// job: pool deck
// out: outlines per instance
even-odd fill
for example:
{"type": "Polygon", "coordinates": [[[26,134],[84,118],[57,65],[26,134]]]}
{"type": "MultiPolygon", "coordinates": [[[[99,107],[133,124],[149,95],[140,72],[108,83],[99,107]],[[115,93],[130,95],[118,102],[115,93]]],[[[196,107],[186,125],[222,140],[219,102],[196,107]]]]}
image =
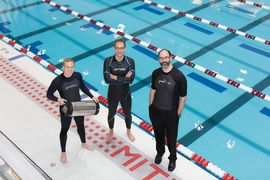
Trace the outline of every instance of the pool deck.
{"type": "Polygon", "coordinates": [[[136,141],[132,143],[127,139],[125,124],[121,117],[116,116],[115,127],[115,136],[113,142],[109,143],[105,143],[105,137],[108,132],[107,117],[107,108],[101,104],[99,115],[86,117],[85,123],[87,142],[95,146],[95,151],[91,152],[81,147],[79,138],[76,131],[76,127],[73,121],[68,133],[67,150],[68,163],[64,165],[59,162],[60,154],[59,136],[60,126],[58,108],[57,103],[50,102],[45,96],[47,88],[52,80],[56,75],[24,55],[0,40],[0,46],[6,50],[0,50],[0,65],[1,101],[0,106],[2,114],[0,120],[0,145],[0,156],[14,171],[21,179],[85,179],[126,179],[168,179],[209,180],[219,179],[211,174],[188,159],[179,154],[176,169],[172,172],[167,171],[168,161],[168,149],[164,156],[161,165],[154,164],[155,150],[155,142],[153,137],[137,126],[133,124],[132,129],[133,133],[136,137],[136,141]]]}

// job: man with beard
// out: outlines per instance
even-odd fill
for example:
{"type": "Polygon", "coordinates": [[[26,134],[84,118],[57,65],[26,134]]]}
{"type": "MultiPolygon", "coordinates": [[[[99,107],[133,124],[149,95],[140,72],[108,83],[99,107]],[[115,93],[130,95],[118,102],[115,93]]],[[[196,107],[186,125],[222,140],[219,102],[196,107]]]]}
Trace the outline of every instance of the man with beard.
{"type": "Polygon", "coordinates": [[[149,116],[152,123],[153,128],[155,136],[156,144],[156,148],[157,154],[155,158],[155,163],[160,164],[162,160],[162,157],[165,152],[165,138],[167,138],[167,143],[170,154],[168,158],[169,160],[168,170],[173,171],[176,166],[176,143],[178,131],[178,126],[180,117],[186,101],[187,89],[187,81],[183,73],[171,64],[171,52],[166,49],[162,49],[158,54],[159,64],[160,62],[161,67],[153,71],[152,76],[152,83],[150,91],[149,106],[149,116]]]}

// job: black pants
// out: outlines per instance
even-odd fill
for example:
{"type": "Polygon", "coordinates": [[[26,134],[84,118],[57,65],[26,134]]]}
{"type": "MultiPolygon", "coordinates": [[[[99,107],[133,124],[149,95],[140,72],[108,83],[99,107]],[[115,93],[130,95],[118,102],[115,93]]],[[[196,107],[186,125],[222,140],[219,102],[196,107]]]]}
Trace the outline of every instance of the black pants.
{"type": "Polygon", "coordinates": [[[132,117],[131,116],[131,106],[132,104],[130,90],[129,84],[125,84],[121,85],[110,85],[108,89],[108,119],[108,124],[110,129],[113,129],[114,127],[114,117],[116,113],[118,104],[120,102],[121,105],[124,112],[126,125],[126,128],[129,129],[131,128],[132,117]]]}
{"type": "Polygon", "coordinates": [[[176,143],[178,132],[179,116],[178,118],[177,110],[160,110],[153,105],[149,105],[149,114],[152,124],[155,136],[156,144],[156,151],[161,154],[165,153],[165,137],[167,138],[167,142],[168,148],[170,153],[169,160],[174,161],[177,159],[176,154],[176,143]]]}
{"type": "MultiPolygon", "coordinates": [[[[62,152],[66,152],[66,148],[67,134],[68,130],[69,130],[72,118],[73,117],[61,117],[61,126],[60,139],[60,143],[62,152]]],[[[74,119],[77,127],[77,131],[79,135],[81,142],[84,143],[86,142],[85,135],[84,120],[84,116],[78,116],[74,117],[74,119]]]]}

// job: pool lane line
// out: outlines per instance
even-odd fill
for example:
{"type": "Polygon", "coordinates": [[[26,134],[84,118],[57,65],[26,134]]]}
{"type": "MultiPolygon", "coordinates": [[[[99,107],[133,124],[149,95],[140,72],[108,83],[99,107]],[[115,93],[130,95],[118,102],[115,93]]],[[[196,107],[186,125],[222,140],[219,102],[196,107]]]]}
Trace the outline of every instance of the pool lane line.
{"type": "Polygon", "coordinates": [[[43,3],[41,2],[33,2],[35,3],[26,4],[28,5],[25,4],[21,6],[17,7],[14,8],[14,7],[8,10],[4,10],[0,11],[0,16],[2,14],[11,12],[21,10],[25,8],[26,8],[30,7],[35,6],[43,3]]]}
{"type": "MultiPolygon", "coordinates": [[[[184,64],[200,71],[212,77],[216,78],[229,84],[235,87],[243,90],[252,94],[253,95],[268,101],[270,101],[270,96],[252,88],[233,80],[215,72],[201,66],[192,62],[182,58],[173,54],[172,53],[172,58],[184,64]]],[[[162,49],[155,46],[140,40],[130,35],[104,24],[93,19],[83,15],[77,12],[60,5],[52,1],[48,0],[41,0],[71,14],[94,24],[114,33],[121,36],[126,38],[136,43],[144,46],[152,50],[159,52],[162,49]]],[[[14,43],[13,41],[10,42],[14,43]]]]}
{"type": "MultiPolygon", "coordinates": [[[[177,152],[183,155],[189,159],[190,160],[195,162],[195,164],[207,170],[215,176],[216,176],[223,179],[230,178],[230,180],[237,180],[237,178],[236,178],[220,168],[215,165],[204,158],[200,156],[181,144],[177,142],[176,146],[177,152]]],[[[51,71],[56,74],[59,75],[63,72],[62,71],[46,61],[41,58],[25,48],[8,38],[1,34],[0,35],[0,39],[7,43],[13,47],[26,55],[51,71]]],[[[153,127],[149,124],[143,120],[133,114],[132,115],[132,123],[134,124],[146,132],[150,135],[154,137],[153,127]]],[[[96,92],[99,102],[105,106],[109,105],[108,104],[108,100],[104,97],[96,92]]],[[[124,115],[123,109],[118,107],[117,111],[120,115],[124,115]]],[[[0,60],[2,60],[1,57],[0,60]]]]}
{"type": "Polygon", "coordinates": [[[239,0],[237,1],[243,3],[247,4],[260,8],[268,10],[270,10],[270,7],[268,6],[267,6],[257,3],[250,1],[243,0],[239,0]]]}
{"type": "Polygon", "coordinates": [[[146,0],[140,0],[143,2],[160,8],[165,10],[170,11],[179,15],[181,15],[197,21],[200,22],[210,25],[214,27],[221,28],[219,29],[225,30],[250,39],[255,40],[259,42],[263,43],[267,45],[270,45],[270,41],[253,35],[237,30],[233,28],[228,27],[217,23],[216,22],[212,22],[208,20],[195,16],[191,14],[185,13],[187,12],[182,12],[178,10],[174,9],[170,7],[165,6],[161,4],[156,3],[152,1],[146,0]]]}
{"type": "MultiPolygon", "coordinates": [[[[35,36],[36,35],[43,33],[47,31],[61,27],[66,25],[67,22],[72,23],[74,23],[81,20],[82,19],[75,18],[74,19],[66,20],[68,21],[61,22],[57,24],[49,26],[44,27],[46,28],[41,28],[37,30],[30,32],[26,33],[28,34],[23,34],[16,37],[9,37],[11,38],[17,41],[17,42],[23,39],[24,39],[35,36]]],[[[109,7],[104,9],[98,10],[97,11],[86,14],[88,16],[94,16],[111,10],[123,7],[124,6],[129,5],[137,1],[133,0],[130,0],[130,1],[125,2],[115,5],[109,7]]],[[[41,20],[36,17],[30,16],[31,18],[35,18],[36,21],[38,21],[41,20]]],[[[43,5],[45,3],[41,1],[40,1],[43,5]]],[[[28,15],[29,17],[29,14],[28,15]]]]}
{"type": "MultiPolygon", "coordinates": [[[[193,129],[181,138],[177,141],[180,142],[185,146],[189,146],[190,145],[198,139],[208,132],[227,118],[238,109],[239,109],[254,97],[250,94],[249,93],[245,93],[240,96],[228,104],[220,110],[207,119],[201,124],[204,128],[199,131],[197,129],[193,129]]],[[[268,76],[254,86],[255,87],[260,89],[264,89],[268,87],[270,84],[270,75],[268,75],[268,76]]],[[[266,152],[264,148],[260,147],[258,148],[262,150],[260,151],[266,152]]],[[[248,141],[242,137],[241,137],[242,141],[248,141]]],[[[253,145],[258,147],[258,145],[253,144],[253,145]]],[[[265,112],[265,108],[264,111],[262,112],[265,112]]],[[[269,153],[268,151],[266,154],[269,153]]]]}

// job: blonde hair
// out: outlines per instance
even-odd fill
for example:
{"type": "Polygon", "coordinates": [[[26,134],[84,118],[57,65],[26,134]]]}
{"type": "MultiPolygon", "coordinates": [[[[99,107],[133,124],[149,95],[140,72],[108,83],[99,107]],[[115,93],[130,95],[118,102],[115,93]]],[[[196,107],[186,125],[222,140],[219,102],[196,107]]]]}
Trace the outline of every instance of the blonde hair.
{"type": "Polygon", "coordinates": [[[66,62],[73,62],[73,64],[75,64],[73,59],[69,58],[65,58],[62,63],[62,66],[64,66],[66,62]]]}

